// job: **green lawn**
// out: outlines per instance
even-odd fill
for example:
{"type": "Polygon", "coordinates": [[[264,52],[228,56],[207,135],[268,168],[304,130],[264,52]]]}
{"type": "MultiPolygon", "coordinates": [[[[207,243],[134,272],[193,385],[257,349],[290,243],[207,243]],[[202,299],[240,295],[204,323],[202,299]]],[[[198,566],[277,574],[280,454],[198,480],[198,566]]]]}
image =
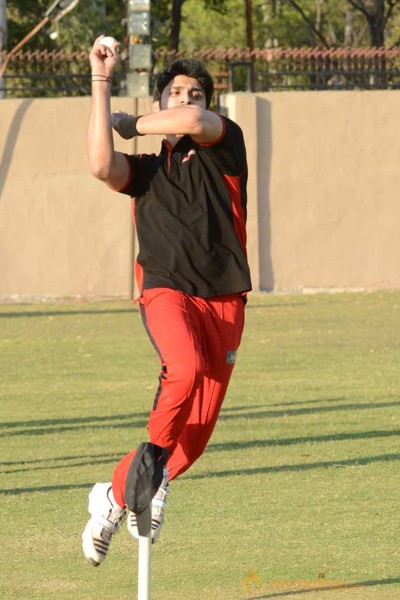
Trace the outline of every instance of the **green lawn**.
{"type": "MultiPolygon", "coordinates": [[[[207,451],[191,470],[171,485],[165,527],[153,553],[153,600],[243,600],[247,598],[344,599],[400,599],[399,503],[400,477],[400,292],[314,295],[252,295],[248,305],[245,333],[232,383],[218,424],[207,451]],[[333,589],[311,592],[323,586],[333,589]]],[[[87,494],[95,481],[108,481],[117,459],[146,438],[147,414],[157,385],[158,361],[145,333],[135,306],[131,302],[75,303],[64,304],[4,305],[0,307],[0,372],[2,489],[0,514],[2,599],[132,600],[136,597],[137,547],[125,528],[114,540],[107,561],[96,570],[84,562],[79,539],[87,519],[87,494]]]]}

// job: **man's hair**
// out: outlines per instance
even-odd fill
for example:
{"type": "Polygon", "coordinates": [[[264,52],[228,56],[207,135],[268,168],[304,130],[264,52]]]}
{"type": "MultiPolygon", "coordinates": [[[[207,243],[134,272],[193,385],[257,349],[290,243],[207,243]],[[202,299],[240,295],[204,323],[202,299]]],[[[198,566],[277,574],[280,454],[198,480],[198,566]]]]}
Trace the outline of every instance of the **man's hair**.
{"type": "Polygon", "coordinates": [[[180,58],[175,60],[159,74],[156,81],[153,96],[154,101],[159,101],[164,89],[173,78],[178,75],[184,75],[196,79],[204,90],[206,99],[206,106],[209,107],[212,97],[214,89],[213,79],[207,70],[200,61],[193,59],[180,58]]]}

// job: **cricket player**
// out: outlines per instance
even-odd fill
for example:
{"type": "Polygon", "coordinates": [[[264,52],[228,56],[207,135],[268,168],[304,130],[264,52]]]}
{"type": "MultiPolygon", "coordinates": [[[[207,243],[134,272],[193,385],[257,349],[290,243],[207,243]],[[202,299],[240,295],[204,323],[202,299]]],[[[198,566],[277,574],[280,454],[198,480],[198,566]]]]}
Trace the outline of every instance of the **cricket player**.
{"type": "MultiPolygon", "coordinates": [[[[252,288],[246,253],[246,198],[247,166],[245,145],[240,127],[229,119],[209,110],[214,88],[211,76],[199,61],[191,59],[177,59],[159,75],[155,85],[153,113],[137,116],[118,113],[111,114],[110,103],[111,78],[118,60],[118,42],[109,48],[101,44],[102,35],[96,41],[90,53],[92,73],[92,103],[87,140],[87,153],[90,172],[114,190],[131,197],[139,247],[135,274],[141,292],[138,299],[142,321],[160,360],[159,385],[152,404],[148,424],[149,441],[167,450],[168,456],[162,483],[152,502],[152,537],[155,542],[160,534],[170,482],[188,469],[203,452],[214,429],[229,383],[242,335],[246,294],[252,288]],[[126,155],[114,150],[112,127],[123,137],[160,134],[164,137],[159,155],[126,155]]],[[[82,536],[84,556],[95,567],[106,559],[111,540],[127,513],[128,529],[134,537],[138,537],[136,515],[126,509],[125,490],[129,488],[130,466],[135,453],[133,449],[115,466],[111,482],[95,484],[89,495],[89,520],[82,536]]]]}

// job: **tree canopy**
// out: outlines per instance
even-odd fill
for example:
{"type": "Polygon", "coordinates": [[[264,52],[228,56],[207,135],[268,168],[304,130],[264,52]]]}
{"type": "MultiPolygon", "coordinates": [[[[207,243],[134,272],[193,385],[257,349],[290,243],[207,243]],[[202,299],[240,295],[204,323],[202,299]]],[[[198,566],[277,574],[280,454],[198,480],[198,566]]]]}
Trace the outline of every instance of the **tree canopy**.
{"type": "MultiPolygon", "coordinates": [[[[253,0],[247,2],[252,8],[254,46],[260,48],[268,46],[292,47],[311,46],[387,46],[400,45],[400,0],[253,0]]],[[[151,0],[151,44],[155,47],[166,47],[191,51],[197,48],[236,47],[245,47],[247,42],[246,35],[246,0],[151,0]]],[[[127,2],[119,0],[82,0],[72,12],[66,15],[58,24],[44,27],[29,44],[36,48],[66,48],[74,50],[89,48],[96,36],[102,33],[112,35],[123,42],[127,40],[127,29],[126,24],[127,2]]],[[[8,36],[8,49],[12,47],[26,35],[39,20],[51,3],[51,0],[7,0],[8,36]]]]}
{"type": "MultiPolygon", "coordinates": [[[[89,48],[96,37],[102,33],[108,33],[119,39],[123,39],[126,34],[126,25],[122,22],[125,15],[121,10],[121,2],[114,0],[81,0],[78,6],[57,23],[53,25],[49,24],[40,31],[30,43],[30,46],[50,49],[62,47],[75,50],[89,48]]],[[[51,0],[7,0],[8,38],[8,47],[11,48],[31,30],[33,26],[37,24],[51,4],[51,0]]]]}

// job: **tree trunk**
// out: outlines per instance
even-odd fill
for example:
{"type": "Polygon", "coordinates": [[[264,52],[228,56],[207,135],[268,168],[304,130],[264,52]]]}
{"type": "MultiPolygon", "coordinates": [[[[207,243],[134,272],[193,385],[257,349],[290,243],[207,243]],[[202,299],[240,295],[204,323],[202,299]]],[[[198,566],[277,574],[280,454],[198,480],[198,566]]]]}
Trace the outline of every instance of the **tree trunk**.
{"type": "MultiPolygon", "coordinates": [[[[2,53],[7,51],[7,27],[6,4],[6,0],[0,0],[0,69],[3,62],[3,58],[2,53]]],[[[0,99],[5,98],[5,79],[1,77],[0,82],[0,99]]]]}
{"type": "MultiPolygon", "coordinates": [[[[246,35],[247,47],[251,54],[254,49],[253,31],[252,8],[252,0],[246,0],[246,35]]],[[[248,87],[249,87],[249,91],[254,92],[255,90],[255,79],[254,58],[252,54],[250,56],[250,67],[248,87]]]]}
{"type": "Polygon", "coordinates": [[[296,0],[288,0],[291,6],[301,15],[304,20],[308,25],[312,34],[318,38],[322,43],[325,47],[329,48],[330,46],[329,42],[326,39],[310,17],[308,17],[300,3],[296,0]]]}
{"type": "Polygon", "coordinates": [[[385,0],[373,0],[373,7],[368,20],[370,31],[371,46],[376,47],[383,47],[385,44],[385,0]]]}
{"type": "Polygon", "coordinates": [[[172,0],[171,19],[171,29],[169,39],[169,49],[173,51],[179,51],[179,44],[180,32],[182,16],[182,6],[185,0],[172,0]]]}
{"type": "Polygon", "coordinates": [[[353,39],[353,16],[351,11],[347,10],[345,14],[345,26],[344,45],[347,47],[351,46],[353,39]]]}
{"type": "Polygon", "coordinates": [[[323,4],[323,0],[316,0],[316,14],[315,23],[315,27],[319,32],[321,29],[322,12],[323,4]]]}
{"type": "MultiPolygon", "coordinates": [[[[384,47],[385,43],[385,0],[373,0],[373,7],[368,20],[370,31],[371,47],[384,47]]],[[[375,67],[376,73],[374,77],[374,85],[379,89],[385,89],[387,84],[386,69],[386,60],[384,56],[380,60],[377,56],[375,59],[375,67]]]]}
{"type": "Polygon", "coordinates": [[[385,4],[385,0],[373,0],[367,3],[363,0],[348,0],[348,3],[356,10],[364,15],[368,23],[370,35],[370,43],[371,47],[383,47],[385,44],[385,27],[386,21],[385,4]]]}

